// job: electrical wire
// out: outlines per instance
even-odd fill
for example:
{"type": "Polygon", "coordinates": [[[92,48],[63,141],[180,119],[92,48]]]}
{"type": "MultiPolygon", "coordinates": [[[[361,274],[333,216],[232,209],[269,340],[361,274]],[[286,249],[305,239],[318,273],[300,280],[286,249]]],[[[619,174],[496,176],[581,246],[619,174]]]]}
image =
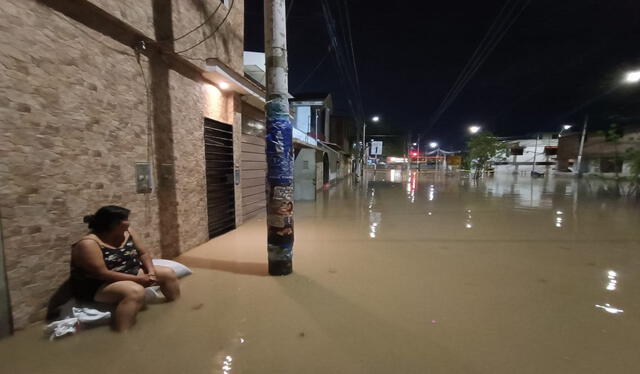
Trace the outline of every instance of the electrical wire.
{"type": "MultiPolygon", "coordinates": [[[[428,129],[435,125],[441,116],[455,100],[466,85],[506,34],[508,30],[526,6],[522,7],[514,18],[513,13],[517,8],[517,3],[507,14],[505,18],[501,20],[497,29],[489,38],[483,49],[481,44],[476,51],[477,53],[473,53],[476,57],[466,70],[462,72],[457,83],[452,88],[449,93],[431,120],[428,129]]],[[[490,36],[493,26],[489,31],[486,36],[490,36]]],[[[486,37],[483,41],[487,40],[486,37]]]]}
{"type": "Polygon", "coordinates": [[[485,34],[483,38],[476,48],[474,52],[461,71],[455,82],[446,95],[441,104],[445,103],[449,98],[457,86],[462,82],[464,77],[466,73],[474,64],[479,53],[484,50],[485,44],[490,38],[490,37],[494,32],[494,30],[503,16],[504,11],[507,9],[509,4],[512,0],[507,0],[494,20],[491,25],[489,29],[485,34]]]}
{"type": "Polygon", "coordinates": [[[455,82],[430,120],[426,129],[422,132],[425,134],[436,125],[442,115],[460,94],[467,84],[504,37],[512,26],[529,4],[531,0],[526,0],[520,3],[516,0],[515,4],[509,9],[505,16],[505,10],[509,8],[511,0],[507,0],[484,37],[463,69],[455,82]]]}
{"type": "Polygon", "coordinates": [[[298,92],[304,85],[315,73],[318,69],[324,62],[326,59],[331,53],[331,47],[329,47],[327,53],[310,72],[307,76],[301,83],[297,85],[293,92],[298,92]]]}
{"type": "Polygon", "coordinates": [[[359,75],[355,56],[353,40],[352,34],[352,30],[349,11],[348,4],[346,0],[344,0],[345,9],[346,13],[347,27],[349,43],[351,52],[352,60],[358,91],[361,92],[361,88],[359,79],[359,75]]]}
{"type": "Polygon", "coordinates": [[[287,21],[288,20],[293,7],[293,5],[295,1],[296,0],[291,0],[291,1],[287,10],[286,17],[287,21]]]}
{"type": "MultiPolygon", "coordinates": [[[[222,5],[222,2],[220,2],[213,12],[210,13],[203,22],[188,32],[172,40],[173,42],[178,41],[182,39],[201,28],[202,27],[209,22],[209,21],[217,12],[222,5]]],[[[160,41],[163,42],[167,42],[165,41],[160,41]]]]}
{"type": "MultiPolygon", "coordinates": [[[[154,153],[154,140],[153,127],[151,95],[150,87],[143,67],[141,61],[141,55],[140,50],[136,49],[135,58],[140,70],[141,76],[144,82],[146,102],[147,128],[147,160],[152,176],[155,170],[154,153]]],[[[146,192],[145,207],[145,219],[148,225],[151,221],[151,194],[146,192]]]]}
{"type": "Polygon", "coordinates": [[[200,41],[192,46],[180,51],[176,51],[175,53],[180,54],[187,52],[207,41],[210,38],[216,34],[221,27],[226,21],[231,13],[235,4],[235,0],[230,0],[232,1],[227,12],[225,16],[213,31],[208,35],[200,41]]]}
{"type": "MultiPolygon", "coordinates": [[[[518,16],[513,17],[513,11],[516,9],[517,3],[498,24],[494,23],[472,57],[471,64],[467,64],[468,68],[462,72],[458,80],[451,89],[447,97],[443,101],[435,114],[432,118],[429,124],[429,128],[435,124],[457,97],[468,82],[492,52],[506,33],[508,29],[518,16]],[[493,29],[496,24],[498,25],[496,32],[492,33],[493,29]],[[508,23],[510,24],[506,27],[503,26],[508,23]],[[485,40],[487,43],[483,46],[485,40]]],[[[521,11],[525,9],[523,7],[521,11]]]]}
{"type": "Polygon", "coordinates": [[[334,51],[334,58],[338,72],[343,77],[340,81],[345,87],[346,93],[350,96],[347,100],[351,109],[352,113],[358,122],[364,122],[364,113],[361,96],[354,78],[355,71],[351,74],[349,70],[352,64],[347,61],[347,54],[343,49],[344,47],[338,42],[337,31],[335,25],[335,20],[331,12],[331,9],[327,0],[323,0],[321,3],[326,26],[330,41],[334,51]]]}

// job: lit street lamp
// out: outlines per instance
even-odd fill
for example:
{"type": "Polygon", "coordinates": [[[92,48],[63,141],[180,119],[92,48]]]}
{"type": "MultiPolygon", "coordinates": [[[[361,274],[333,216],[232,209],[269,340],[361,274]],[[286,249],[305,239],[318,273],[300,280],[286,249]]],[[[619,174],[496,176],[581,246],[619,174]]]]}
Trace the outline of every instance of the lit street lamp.
{"type": "Polygon", "coordinates": [[[436,172],[438,169],[438,156],[440,155],[440,151],[439,146],[437,142],[431,142],[430,141],[429,146],[432,149],[436,149],[436,153],[435,166],[436,172]]]}
{"type": "Polygon", "coordinates": [[[481,126],[475,125],[471,125],[473,126],[469,126],[468,130],[471,134],[475,134],[479,132],[481,130],[481,126]]]}
{"type": "Polygon", "coordinates": [[[624,80],[624,82],[630,84],[634,84],[640,82],[640,70],[635,70],[637,71],[631,71],[626,73],[624,80]]]}
{"type": "MultiPolygon", "coordinates": [[[[361,146],[360,165],[360,169],[357,175],[363,175],[366,164],[365,163],[365,158],[368,158],[366,147],[366,130],[367,124],[365,120],[362,126],[362,141],[361,146]]],[[[374,115],[371,119],[372,122],[376,123],[380,121],[380,117],[378,115],[374,115]]]]}
{"type": "Polygon", "coordinates": [[[565,124],[564,126],[563,124],[561,131],[559,133],[558,138],[560,138],[564,132],[569,130],[574,126],[570,124],[565,124]]]}

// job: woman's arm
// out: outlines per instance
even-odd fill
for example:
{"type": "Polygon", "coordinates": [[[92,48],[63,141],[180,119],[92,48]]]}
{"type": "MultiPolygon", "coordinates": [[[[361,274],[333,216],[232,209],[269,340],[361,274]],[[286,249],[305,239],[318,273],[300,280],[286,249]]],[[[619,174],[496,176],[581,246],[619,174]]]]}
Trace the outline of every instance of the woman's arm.
{"type": "Polygon", "coordinates": [[[135,245],[139,252],[139,257],[142,264],[142,267],[145,273],[155,278],[156,273],[155,268],[153,264],[152,259],[150,252],[139,238],[130,231],[129,232],[135,245]]]}
{"type": "Polygon", "coordinates": [[[82,240],[73,246],[72,251],[72,260],[74,265],[86,271],[91,277],[108,282],[125,281],[127,280],[136,282],[146,287],[151,285],[152,281],[148,275],[140,276],[127,274],[114,271],[108,269],[104,261],[102,253],[98,245],[94,240],[82,240]]]}

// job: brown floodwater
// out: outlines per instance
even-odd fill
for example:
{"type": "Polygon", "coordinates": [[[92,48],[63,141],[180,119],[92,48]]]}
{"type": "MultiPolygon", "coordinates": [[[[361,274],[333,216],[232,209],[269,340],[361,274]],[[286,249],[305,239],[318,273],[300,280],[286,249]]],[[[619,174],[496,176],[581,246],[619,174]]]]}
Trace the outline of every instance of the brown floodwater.
{"type": "Polygon", "coordinates": [[[356,186],[348,180],[320,194],[317,202],[297,202],[294,274],[283,278],[266,276],[266,232],[264,219],[256,219],[185,254],[179,259],[193,267],[195,274],[181,280],[183,298],[176,303],[151,305],[140,314],[138,324],[129,333],[117,335],[102,326],[51,343],[42,337],[42,325],[36,325],[0,342],[0,373],[19,373],[433,373],[640,373],[640,206],[631,200],[603,195],[587,183],[565,178],[531,179],[527,177],[497,176],[476,182],[457,176],[379,171],[356,186]]]}

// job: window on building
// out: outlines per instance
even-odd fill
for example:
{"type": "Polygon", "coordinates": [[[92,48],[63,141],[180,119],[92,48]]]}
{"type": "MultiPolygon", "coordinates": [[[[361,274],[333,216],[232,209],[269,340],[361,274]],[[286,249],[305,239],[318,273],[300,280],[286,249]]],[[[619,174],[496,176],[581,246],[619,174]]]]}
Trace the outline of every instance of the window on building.
{"type": "Polygon", "coordinates": [[[552,156],[557,155],[558,151],[558,147],[556,146],[545,146],[544,150],[544,154],[547,156],[552,156]]]}
{"type": "Polygon", "coordinates": [[[516,146],[518,147],[512,147],[510,150],[510,155],[520,156],[524,154],[524,147],[516,146]]]}

